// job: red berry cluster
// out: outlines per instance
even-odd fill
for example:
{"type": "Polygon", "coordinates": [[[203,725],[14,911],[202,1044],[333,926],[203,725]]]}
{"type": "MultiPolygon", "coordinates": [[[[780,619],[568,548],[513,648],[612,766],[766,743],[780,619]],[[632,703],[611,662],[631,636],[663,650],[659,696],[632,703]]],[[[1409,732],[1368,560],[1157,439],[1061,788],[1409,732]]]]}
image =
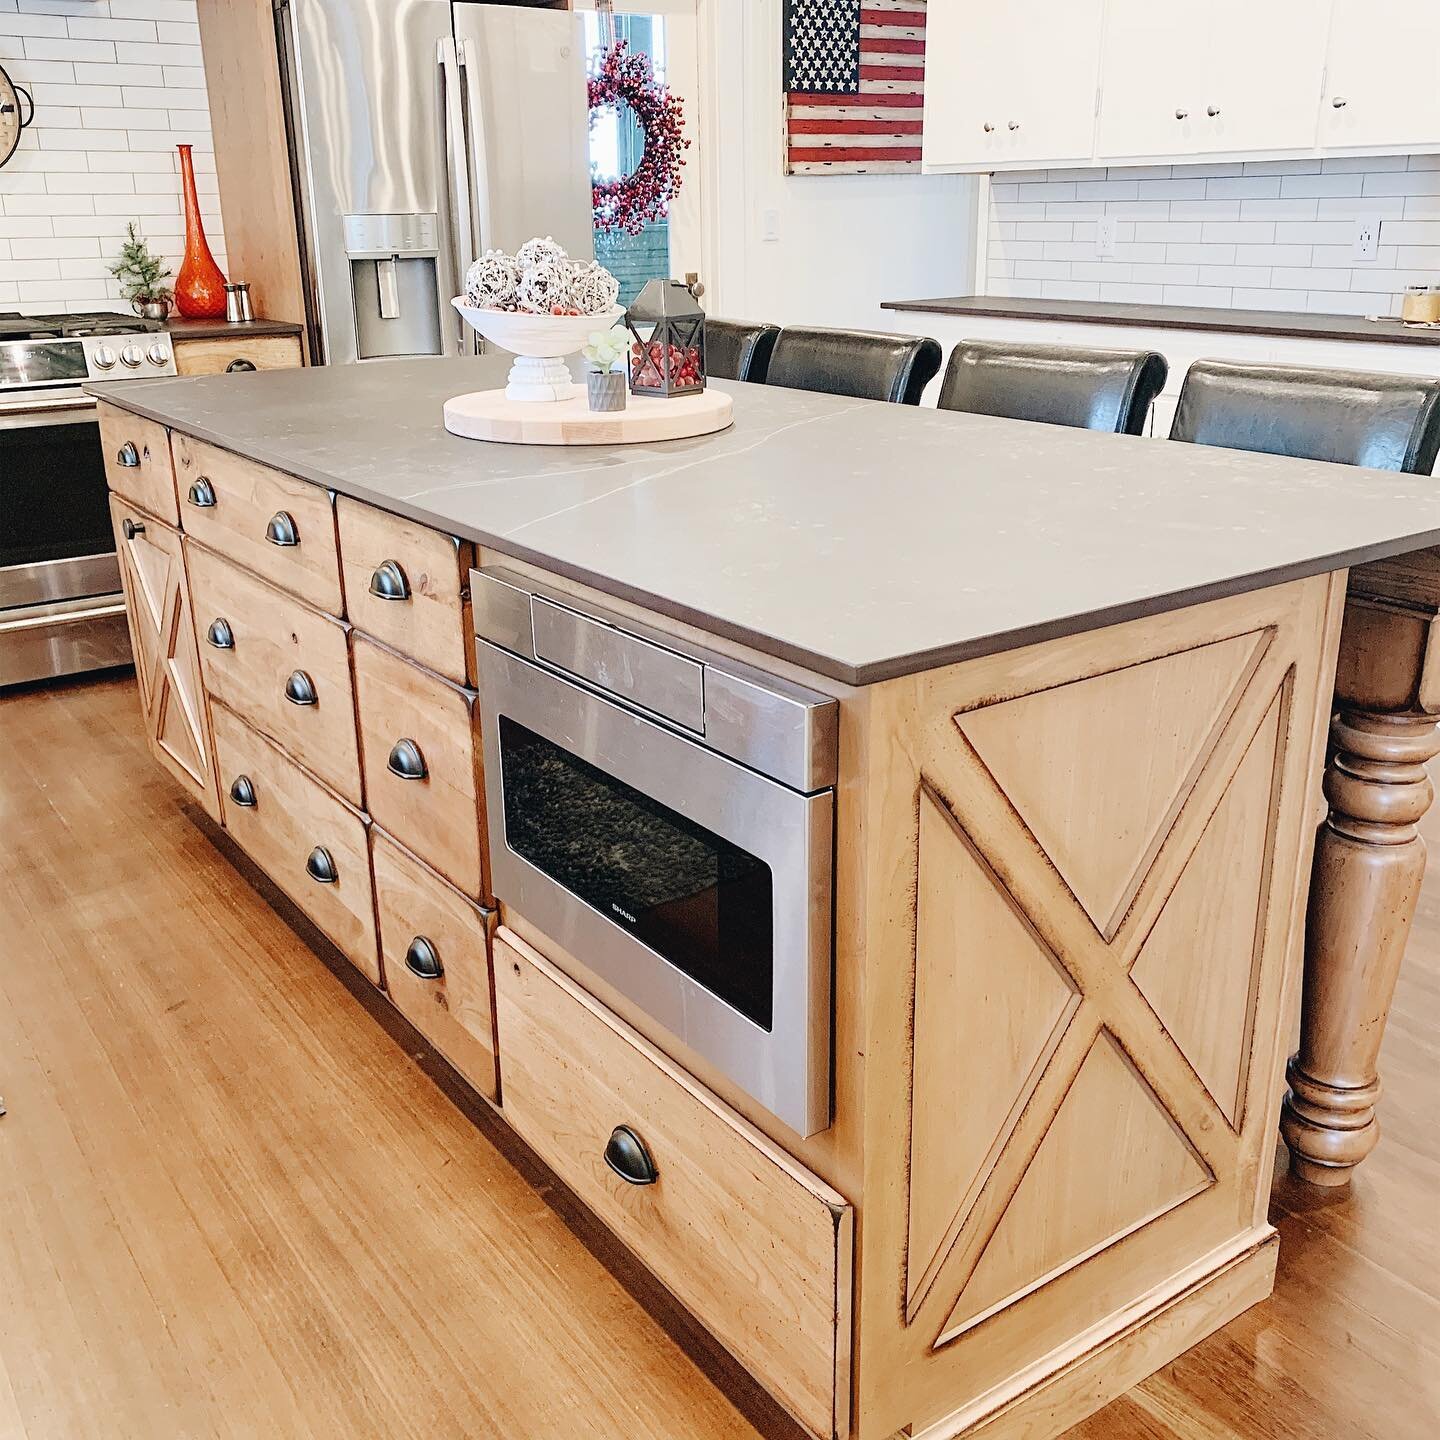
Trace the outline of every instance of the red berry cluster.
{"type": "Polygon", "coordinates": [[[558,304],[551,307],[550,313],[554,316],[559,316],[572,317],[579,316],[585,313],[581,309],[571,306],[563,306],[558,304]]]}
{"type": "Polygon", "coordinates": [[[608,50],[587,85],[590,110],[628,106],[643,131],[645,142],[641,160],[631,174],[616,179],[592,181],[594,224],[596,230],[639,235],[647,223],[664,218],[681,184],[681,172],[691,140],[684,137],[684,102],[656,79],[649,55],[629,51],[626,40],[619,40],[608,50]]]}
{"type": "Polygon", "coordinates": [[[668,363],[670,386],[674,388],[699,387],[702,382],[700,349],[694,346],[682,347],[651,340],[647,345],[636,341],[631,348],[631,384],[639,388],[660,390],[665,388],[665,367],[668,363]]]}

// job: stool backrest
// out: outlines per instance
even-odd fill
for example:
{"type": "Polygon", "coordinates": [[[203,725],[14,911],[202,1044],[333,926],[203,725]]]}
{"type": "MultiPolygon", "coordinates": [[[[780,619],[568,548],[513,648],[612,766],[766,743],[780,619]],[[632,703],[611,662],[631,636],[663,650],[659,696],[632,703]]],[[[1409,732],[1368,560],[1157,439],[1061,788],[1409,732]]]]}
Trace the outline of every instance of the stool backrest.
{"type": "Polygon", "coordinates": [[[1164,357],[1156,352],[981,341],[961,341],[952,353],[938,400],[939,408],[1102,431],[1138,435],[1144,433],[1152,403],[1165,384],[1169,369],[1164,357]]]}
{"type": "Polygon", "coordinates": [[[1174,440],[1414,473],[1433,473],[1440,442],[1440,378],[1204,360],[1194,362],[1186,376],[1169,437],[1174,440]]]}
{"type": "Polygon", "coordinates": [[[775,342],[780,332],[779,327],[768,323],[732,321],[707,317],[705,325],[705,362],[707,376],[764,384],[775,342]]]}
{"type": "Polygon", "coordinates": [[[917,406],[925,387],[939,370],[943,354],[936,340],[909,335],[803,327],[785,327],[776,341],[767,378],[768,384],[917,406]]]}

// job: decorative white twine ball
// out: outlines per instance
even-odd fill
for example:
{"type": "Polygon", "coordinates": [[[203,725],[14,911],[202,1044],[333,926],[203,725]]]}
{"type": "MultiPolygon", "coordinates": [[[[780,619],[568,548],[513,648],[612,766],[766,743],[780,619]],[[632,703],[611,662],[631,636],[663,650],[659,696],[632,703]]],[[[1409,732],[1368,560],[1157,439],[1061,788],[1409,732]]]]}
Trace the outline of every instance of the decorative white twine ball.
{"type": "Polygon", "coordinates": [[[524,268],[516,294],[516,298],[520,309],[539,314],[548,314],[556,307],[570,307],[570,276],[568,263],[541,261],[524,268]]]}
{"type": "Polygon", "coordinates": [[[514,309],[517,302],[517,293],[521,279],[521,268],[517,260],[502,251],[491,249],[473,262],[466,274],[466,302],[477,308],[514,309]]]}
{"type": "Polygon", "coordinates": [[[584,315],[598,315],[608,312],[617,302],[620,282],[604,267],[597,262],[575,262],[571,273],[569,285],[570,304],[584,315]]]}
{"type": "Polygon", "coordinates": [[[568,260],[568,255],[564,248],[550,236],[545,237],[535,237],[522,244],[515,257],[522,272],[542,264],[558,264],[568,260]]]}

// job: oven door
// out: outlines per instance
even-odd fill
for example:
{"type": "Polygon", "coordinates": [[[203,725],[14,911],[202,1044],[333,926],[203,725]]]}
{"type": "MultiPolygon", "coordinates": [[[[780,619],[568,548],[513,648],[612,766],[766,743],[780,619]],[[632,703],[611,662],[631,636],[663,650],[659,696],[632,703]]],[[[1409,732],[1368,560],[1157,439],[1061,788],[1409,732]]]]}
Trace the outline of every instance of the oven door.
{"type": "Polygon", "coordinates": [[[0,412],[0,685],[129,663],[131,659],[98,425],[92,403],[70,406],[0,412]]]}
{"type": "Polygon", "coordinates": [[[830,1119],[833,825],[833,791],[802,795],[482,639],[478,646],[492,873],[496,895],[803,1136],[824,1130],[830,1119]]]}

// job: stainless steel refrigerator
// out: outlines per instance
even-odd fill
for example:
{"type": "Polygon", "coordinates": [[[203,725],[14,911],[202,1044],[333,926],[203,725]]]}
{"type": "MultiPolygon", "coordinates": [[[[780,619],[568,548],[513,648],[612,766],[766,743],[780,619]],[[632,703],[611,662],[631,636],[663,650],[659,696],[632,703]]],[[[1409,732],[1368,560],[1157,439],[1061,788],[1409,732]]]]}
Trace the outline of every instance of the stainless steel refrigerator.
{"type": "Polygon", "coordinates": [[[471,338],[450,303],[475,255],[493,246],[512,251],[532,235],[552,235],[577,258],[593,257],[583,18],[567,11],[451,0],[275,0],[302,247],[309,278],[308,317],[325,361],[333,363],[398,356],[471,353],[471,338]]]}

